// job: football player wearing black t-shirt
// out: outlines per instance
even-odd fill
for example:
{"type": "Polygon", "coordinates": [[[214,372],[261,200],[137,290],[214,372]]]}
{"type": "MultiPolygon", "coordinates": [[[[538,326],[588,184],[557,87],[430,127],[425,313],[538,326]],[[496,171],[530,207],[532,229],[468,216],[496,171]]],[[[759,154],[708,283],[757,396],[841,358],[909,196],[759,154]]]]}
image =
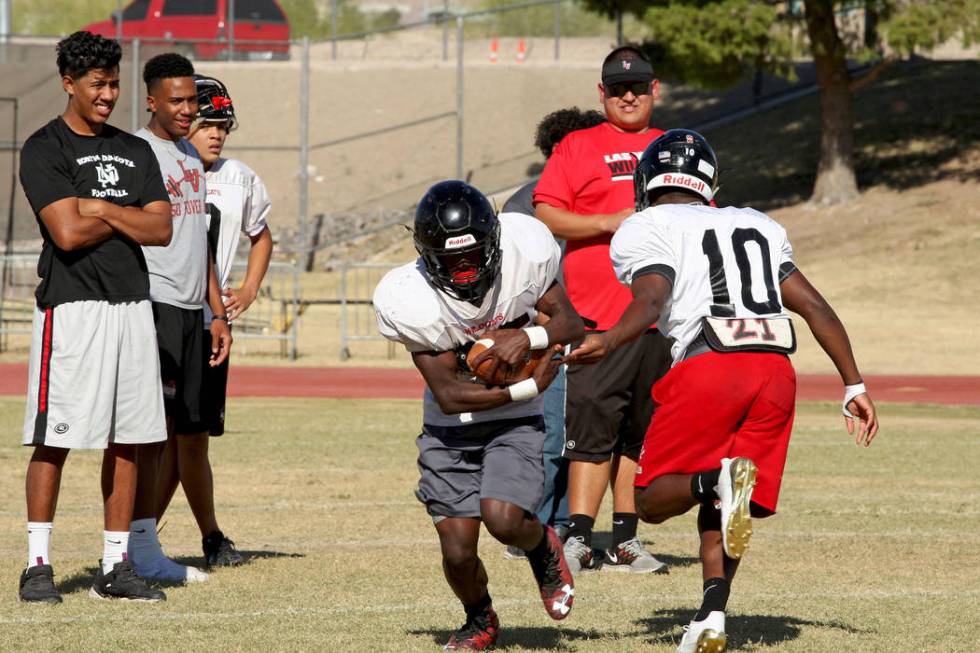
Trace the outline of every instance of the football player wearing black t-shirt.
{"type": "Polygon", "coordinates": [[[137,445],[165,440],[166,430],[147,269],[140,245],[165,245],[171,240],[171,208],[155,157],[146,142],[106,124],[119,95],[120,44],[86,32],[77,32],[57,44],[57,63],[68,102],[64,113],[33,134],[23,145],[19,178],[38,221],[43,246],[37,269],[42,282],[37,288],[23,444],[34,447],[26,482],[29,551],[28,564],[20,579],[19,599],[28,602],[59,603],[63,600],[55,586],[48,550],[63,465],[70,449],[103,449],[101,482],[104,501],[104,552],[90,593],[96,597],[148,601],[164,601],[164,592],[149,588],[127,559],[126,552],[135,492],[137,445]]]}

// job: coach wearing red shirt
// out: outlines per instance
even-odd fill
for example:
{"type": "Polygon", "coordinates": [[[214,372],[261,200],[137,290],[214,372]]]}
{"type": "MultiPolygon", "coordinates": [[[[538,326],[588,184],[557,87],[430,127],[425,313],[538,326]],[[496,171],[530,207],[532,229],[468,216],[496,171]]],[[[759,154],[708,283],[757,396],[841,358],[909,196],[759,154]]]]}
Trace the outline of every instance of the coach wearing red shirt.
{"type": "MultiPolygon", "coordinates": [[[[590,329],[603,332],[615,324],[632,298],[628,289],[616,280],[609,254],[610,239],[623,220],[634,212],[633,168],[645,147],[663,132],[650,126],[651,113],[660,89],[648,58],[639,50],[626,46],[613,50],[603,61],[599,98],[609,122],[571,133],[559,143],[546,165],[534,193],[535,213],[558,238],[568,241],[564,263],[567,295],[590,329]]],[[[636,536],[637,521],[633,487],[636,463],[653,410],[651,385],[670,368],[669,344],[661,334],[653,330],[595,366],[572,366],[568,368],[565,458],[570,459],[569,488],[570,523],[564,551],[573,573],[605,567],[638,573],[666,571],[666,566],[648,553],[636,536]],[[600,560],[592,555],[591,540],[595,517],[611,478],[614,498],[613,543],[600,560]]]]}

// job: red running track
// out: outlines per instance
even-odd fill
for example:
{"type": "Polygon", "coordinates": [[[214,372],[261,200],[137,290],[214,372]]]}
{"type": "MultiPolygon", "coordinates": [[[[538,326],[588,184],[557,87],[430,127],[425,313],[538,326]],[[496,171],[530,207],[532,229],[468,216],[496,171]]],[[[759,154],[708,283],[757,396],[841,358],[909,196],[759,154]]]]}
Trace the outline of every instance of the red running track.
{"type": "MultiPolygon", "coordinates": [[[[296,367],[261,367],[232,364],[229,384],[229,396],[240,397],[392,398],[418,399],[421,395],[424,383],[415,369],[362,368],[350,367],[322,368],[296,367]]],[[[875,375],[864,379],[874,399],[881,402],[927,403],[950,405],[980,405],[980,376],[909,376],[875,375]]],[[[798,400],[837,401],[842,400],[843,390],[839,378],[831,375],[798,375],[798,400]]],[[[0,395],[22,395],[26,393],[27,364],[0,364],[0,395]]]]}

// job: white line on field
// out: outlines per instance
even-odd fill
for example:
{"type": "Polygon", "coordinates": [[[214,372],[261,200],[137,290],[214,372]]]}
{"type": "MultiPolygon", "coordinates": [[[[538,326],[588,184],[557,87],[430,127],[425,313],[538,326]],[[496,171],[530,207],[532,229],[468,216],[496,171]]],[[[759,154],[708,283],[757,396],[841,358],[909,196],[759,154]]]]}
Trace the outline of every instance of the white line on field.
{"type": "MultiPolygon", "coordinates": [[[[129,610],[126,615],[127,622],[233,619],[243,620],[265,617],[279,617],[319,615],[323,616],[390,613],[400,612],[417,613],[435,610],[458,610],[458,602],[416,602],[405,604],[388,604],[372,606],[351,606],[328,608],[277,608],[264,610],[221,612],[173,612],[136,614],[129,610]]],[[[753,599],[775,601],[824,600],[873,600],[919,598],[960,598],[980,596],[980,590],[953,591],[943,590],[914,589],[897,591],[878,591],[872,590],[853,592],[756,593],[752,595],[753,599]]],[[[100,615],[82,615],[67,617],[0,617],[0,624],[11,625],[66,624],[84,622],[118,622],[119,615],[108,613],[100,615]]],[[[632,604],[642,603],[659,604],[666,602],[690,602],[696,595],[687,594],[650,594],[626,598],[619,596],[614,597],[590,598],[577,597],[579,603],[619,605],[628,600],[632,604]]],[[[539,598],[515,599],[494,599],[497,606],[538,604],[539,598]]]]}

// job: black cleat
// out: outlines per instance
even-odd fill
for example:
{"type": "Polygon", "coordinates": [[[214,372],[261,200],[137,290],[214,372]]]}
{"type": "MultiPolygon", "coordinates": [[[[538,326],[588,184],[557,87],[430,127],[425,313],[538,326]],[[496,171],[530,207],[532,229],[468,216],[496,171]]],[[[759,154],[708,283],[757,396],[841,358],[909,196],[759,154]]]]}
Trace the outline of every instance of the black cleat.
{"type": "Polygon", "coordinates": [[[37,603],[60,604],[63,600],[53,581],[53,569],[51,565],[45,564],[31,567],[23,571],[20,578],[20,583],[18,599],[22,602],[37,603]]]}
{"type": "Polygon", "coordinates": [[[202,546],[207,566],[238,566],[244,564],[244,557],[234,548],[234,542],[226,537],[219,529],[202,538],[202,546]]]}
{"type": "Polygon", "coordinates": [[[148,586],[145,580],[139,576],[129,559],[114,564],[113,569],[107,574],[103,574],[101,561],[89,594],[93,597],[104,599],[115,599],[131,601],[156,602],[167,600],[164,592],[148,586]]]}

